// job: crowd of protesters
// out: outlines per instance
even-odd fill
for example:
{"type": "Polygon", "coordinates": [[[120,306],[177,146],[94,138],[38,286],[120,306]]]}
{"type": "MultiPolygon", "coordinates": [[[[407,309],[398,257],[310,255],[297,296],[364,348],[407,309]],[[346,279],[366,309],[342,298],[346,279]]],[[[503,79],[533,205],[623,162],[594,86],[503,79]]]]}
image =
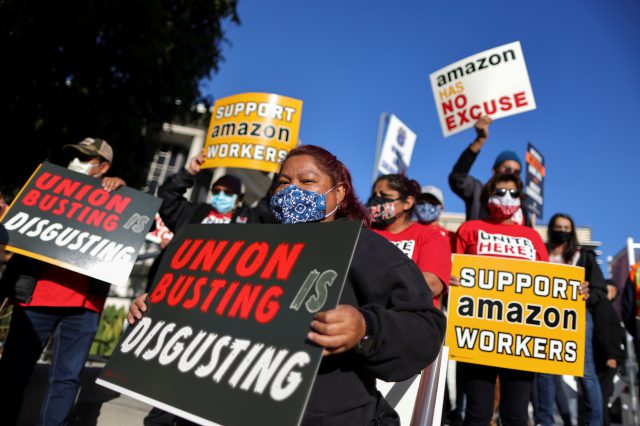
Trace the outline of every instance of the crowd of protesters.
{"type": "MultiPolygon", "coordinates": [[[[162,200],[159,215],[174,234],[187,224],[218,224],[329,222],[336,220],[361,220],[363,224],[339,306],[317,314],[310,326],[309,340],[324,348],[324,356],[301,424],[308,425],[399,425],[399,417],[375,388],[375,378],[398,382],[418,373],[436,359],[444,338],[447,289],[459,283],[451,274],[451,253],[507,257],[585,267],[585,284],[579,289],[587,303],[584,377],[579,379],[580,399],[578,415],[573,417],[566,401],[561,376],[457,362],[455,399],[444,413],[443,424],[489,425],[493,420],[505,425],[554,425],[555,410],[565,424],[601,425],[610,423],[608,403],[616,372],[624,360],[624,332],[612,303],[618,293],[615,283],[605,281],[593,251],[581,248],[572,216],[558,213],[549,220],[546,244],[532,226],[535,221],[523,210],[522,160],[512,149],[497,155],[490,176],[484,183],[469,174],[489,135],[490,117],[480,117],[475,126],[476,138],[462,153],[449,175],[450,189],[465,202],[466,222],[455,232],[442,227],[440,221],[445,205],[442,190],[429,184],[424,186],[404,174],[382,175],[374,181],[368,201],[362,204],[356,195],[349,171],[334,155],[319,147],[304,144],[288,153],[265,196],[251,208],[243,203],[244,185],[239,178],[228,173],[212,182],[208,202],[189,202],[184,195],[192,187],[204,161],[204,153],[190,159],[186,167],[167,179],[157,193],[162,200]],[[493,254],[479,250],[478,240],[485,235],[509,236],[527,248],[510,254],[493,254]]],[[[39,425],[67,425],[79,388],[79,381],[109,288],[106,283],[20,255],[12,255],[1,277],[2,296],[13,303],[12,320],[0,360],[0,418],[3,424],[17,424],[27,382],[50,336],[55,335],[47,388],[40,407],[39,425]]],[[[106,191],[116,191],[126,183],[118,177],[106,177],[115,156],[106,140],[89,138],[64,148],[74,155],[67,168],[100,179],[106,191]]],[[[162,251],[150,269],[147,290],[132,302],[127,320],[133,324],[145,315],[147,294],[154,284],[155,272],[162,259],[162,251]]],[[[185,420],[154,407],[144,420],[144,425],[191,424],[185,420]]],[[[7,207],[0,196],[0,214],[7,207]]]]}

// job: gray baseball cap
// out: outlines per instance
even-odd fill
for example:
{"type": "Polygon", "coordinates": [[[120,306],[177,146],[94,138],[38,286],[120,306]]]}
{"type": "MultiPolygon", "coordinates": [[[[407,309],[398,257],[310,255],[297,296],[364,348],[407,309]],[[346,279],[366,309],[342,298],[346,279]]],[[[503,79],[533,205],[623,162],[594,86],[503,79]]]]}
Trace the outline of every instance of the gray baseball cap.
{"type": "Polygon", "coordinates": [[[101,157],[110,163],[112,163],[113,159],[113,150],[111,146],[104,140],[99,138],[86,138],[77,144],[68,144],[63,146],[63,149],[74,149],[86,155],[93,156],[99,156],[101,157]]]}
{"type": "Polygon", "coordinates": [[[432,185],[424,185],[421,190],[421,194],[426,195],[430,195],[434,197],[443,207],[444,205],[444,199],[442,190],[432,185]]]}

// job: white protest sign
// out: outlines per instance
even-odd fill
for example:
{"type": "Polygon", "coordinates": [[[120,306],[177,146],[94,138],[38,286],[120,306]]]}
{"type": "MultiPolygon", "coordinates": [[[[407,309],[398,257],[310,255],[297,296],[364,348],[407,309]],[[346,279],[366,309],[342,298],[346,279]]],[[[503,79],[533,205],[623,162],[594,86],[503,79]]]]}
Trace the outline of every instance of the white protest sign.
{"type": "Polygon", "coordinates": [[[472,127],[480,116],[488,115],[495,119],[517,114],[535,109],[536,106],[520,42],[516,41],[508,44],[484,51],[461,60],[430,74],[430,80],[443,133],[446,137],[472,127]]]}
{"type": "Polygon", "coordinates": [[[395,115],[391,115],[389,119],[381,151],[379,162],[376,169],[379,173],[384,175],[389,174],[404,173],[409,166],[417,135],[403,123],[395,115]]]}

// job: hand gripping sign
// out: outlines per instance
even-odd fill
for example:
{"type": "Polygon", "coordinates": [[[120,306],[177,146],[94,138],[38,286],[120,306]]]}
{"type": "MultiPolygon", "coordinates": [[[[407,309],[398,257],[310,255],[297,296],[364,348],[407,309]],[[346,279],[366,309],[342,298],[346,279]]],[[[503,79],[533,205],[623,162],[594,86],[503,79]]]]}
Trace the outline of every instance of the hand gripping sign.
{"type": "Polygon", "coordinates": [[[360,222],[340,221],[332,223],[284,225],[189,225],[175,237],[167,248],[148,299],[148,313],[126,333],[98,380],[102,385],[203,425],[295,425],[300,422],[322,357],[322,348],[305,339],[315,312],[334,308],[339,300],[361,226],[360,222]]]}
{"type": "Polygon", "coordinates": [[[453,258],[452,275],[459,277],[461,286],[450,286],[446,345],[450,347],[450,359],[464,362],[551,374],[583,375],[585,343],[585,303],[578,290],[584,279],[584,268],[550,263],[492,257],[455,254],[453,258]]]}
{"type": "Polygon", "coordinates": [[[100,180],[45,162],[39,166],[14,200],[2,221],[9,238],[7,250],[40,260],[55,265],[116,285],[126,285],[138,252],[152,223],[153,218],[161,203],[159,199],[124,186],[112,192],[104,191],[100,180]]]}
{"type": "Polygon", "coordinates": [[[243,168],[277,173],[281,161],[286,157],[287,153],[297,145],[302,109],[302,101],[280,95],[263,93],[243,93],[216,100],[205,144],[205,161],[202,168],[229,167],[243,168]]]}
{"type": "Polygon", "coordinates": [[[512,115],[535,109],[536,105],[521,47],[518,41],[501,46],[496,47],[458,61],[431,74],[430,80],[443,133],[446,137],[472,127],[480,116],[488,115],[495,119],[512,115]]]}

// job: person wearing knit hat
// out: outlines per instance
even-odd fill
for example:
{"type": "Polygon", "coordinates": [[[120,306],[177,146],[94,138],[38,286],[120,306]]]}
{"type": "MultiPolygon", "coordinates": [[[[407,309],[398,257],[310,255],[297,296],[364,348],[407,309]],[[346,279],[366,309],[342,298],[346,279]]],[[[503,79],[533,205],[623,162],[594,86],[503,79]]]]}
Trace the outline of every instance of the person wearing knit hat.
{"type": "MultiPolygon", "coordinates": [[[[477,121],[474,127],[476,131],[476,138],[463,152],[454,166],[449,176],[450,189],[465,202],[466,220],[484,219],[489,217],[489,212],[480,201],[480,196],[484,183],[470,175],[470,171],[481,149],[488,138],[490,125],[493,120],[488,116],[482,116],[477,121]]],[[[522,162],[517,153],[511,150],[504,150],[496,157],[492,169],[492,175],[508,173],[520,176],[522,168],[522,162]]],[[[512,218],[516,223],[529,224],[529,217],[525,217],[521,210],[512,218]]]]}
{"type": "Polygon", "coordinates": [[[494,173],[509,173],[518,174],[522,168],[522,163],[518,155],[513,151],[509,150],[505,150],[498,155],[495,160],[493,166],[494,173]]]}

